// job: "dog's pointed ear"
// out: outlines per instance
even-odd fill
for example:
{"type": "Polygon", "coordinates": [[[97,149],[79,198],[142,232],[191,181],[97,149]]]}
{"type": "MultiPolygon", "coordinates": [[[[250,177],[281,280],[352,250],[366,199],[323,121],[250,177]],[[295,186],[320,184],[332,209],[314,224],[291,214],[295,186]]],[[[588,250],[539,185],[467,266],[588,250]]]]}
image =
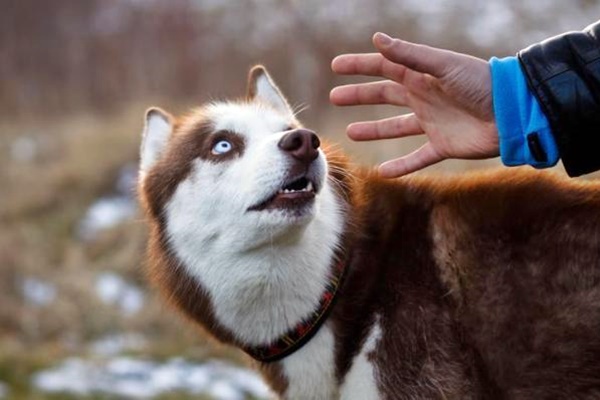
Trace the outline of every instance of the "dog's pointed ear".
{"type": "Polygon", "coordinates": [[[142,140],[140,155],[140,172],[147,172],[158,160],[166,148],[169,138],[173,130],[173,119],[171,115],[160,108],[152,107],[146,111],[145,118],[145,123],[142,140]]]}
{"type": "Polygon", "coordinates": [[[250,70],[248,79],[247,96],[249,100],[258,100],[267,103],[279,111],[286,113],[293,114],[292,109],[283,95],[268,73],[265,67],[258,65],[250,70]]]}

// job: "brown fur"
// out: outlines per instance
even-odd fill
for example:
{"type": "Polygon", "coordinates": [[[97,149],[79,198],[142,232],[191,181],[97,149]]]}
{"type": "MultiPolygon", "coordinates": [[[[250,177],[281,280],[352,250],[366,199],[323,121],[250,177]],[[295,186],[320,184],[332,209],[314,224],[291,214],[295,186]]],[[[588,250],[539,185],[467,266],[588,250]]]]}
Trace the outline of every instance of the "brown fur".
{"type": "MultiPolygon", "coordinates": [[[[171,304],[195,321],[202,321],[202,326],[225,343],[234,343],[231,333],[221,327],[214,317],[209,297],[205,289],[190,276],[171,253],[165,235],[165,222],[163,212],[165,206],[178,186],[189,174],[193,160],[197,158],[210,159],[211,144],[227,132],[213,133],[211,125],[202,117],[200,112],[175,121],[174,131],[169,150],[144,180],[144,185],[140,189],[140,199],[150,218],[151,231],[148,249],[148,272],[150,280],[160,289],[171,304]]],[[[238,154],[243,153],[243,143],[237,143],[238,154]]]]}
{"type": "Polygon", "coordinates": [[[257,363],[260,371],[265,379],[269,384],[272,390],[282,396],[286,391],[288,387],[289,383],[287,378],[284,373],[279,363],[257,363]]]}
{"type": "MultiPolygon", "coordinates": [[[[335,188],[345,204],[348,222],[343,244],[351,257],[348,274],[328,322],[334,328],[337,378],[341,382],[358,353],[375,318],[379,318],[383,336],[370,356],[375,366],[379,390],[386,399],[600,399],[600,183],[569,180],[550,173],[518,169],[436,178],[410,177],[392,181],[380,179],[367,170],[352,168],[342,154],[329,147],[327,151],[335,188]]],[[[221,341],[236,345],[234,338],[215,320],[209,298],[201,286],[190,278],[175,260],[163,236],[164,223],[162,210],[178,184],[188,175],[191,163],[197,156],[210,160],[207,144],[215,135],[199,113],[177,122],[170,150],[148,175],[140,194],[151,221],[151,239],[149,247],[151,278],[175,306],[221,341]]],[[[284,394],[289,382],[279,364],[259,365],[275,392],[284,394]]]]}
{"type": "Polygon", "coordinates": [[[361,178],[362,207],[355,211],[360,217],[358,227],[362,235],[353,246],[364,251],[355,255],[351,273],[332,317],[338,328],[338,373],[342,376],[348,368],[352,355],[357,352],[374,314],[381,315],[384,335],[373,356],[377,360],[380,388],[391,398],[421,399],[436,398],[598,398],[600,390],[600,184],[564,180],[551,174],[519,170],[505,170],[449,179],[406,178],[395,181],[383,181],[371,176],[361,178]]]}

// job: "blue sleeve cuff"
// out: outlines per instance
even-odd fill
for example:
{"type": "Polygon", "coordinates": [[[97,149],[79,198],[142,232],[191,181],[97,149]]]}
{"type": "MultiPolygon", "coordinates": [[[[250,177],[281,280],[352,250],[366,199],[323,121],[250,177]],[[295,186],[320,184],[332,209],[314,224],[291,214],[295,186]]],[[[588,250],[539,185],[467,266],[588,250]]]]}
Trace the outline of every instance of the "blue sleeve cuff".
{"type": "Polygon", "coordinates": [[[492,92],[494,112],[499,135],[500,155],[503,163],[508,166],[528,164],[538,168],[544,168],[552,166],[558,162],[559,156],[558,149],[548,120],[542,111],[538,102],[527,86],[526,80],[517,57],[509,57],[501,59],[494,57],[489,60],[492,77],[492,92]]]}

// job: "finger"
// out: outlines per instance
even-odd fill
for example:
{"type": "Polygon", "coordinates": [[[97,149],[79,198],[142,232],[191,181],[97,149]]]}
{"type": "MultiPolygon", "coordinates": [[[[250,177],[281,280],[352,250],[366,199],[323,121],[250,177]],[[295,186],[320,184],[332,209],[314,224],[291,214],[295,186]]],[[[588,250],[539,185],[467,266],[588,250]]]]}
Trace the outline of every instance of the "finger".
{"type": "Polygon", "coordinates": [[[373,38],[373,43],[383,56],[392,62],[400,64],[408,68],[419,72],[426,73],[439,78],[443,77],[455,58],[455,53],[449,51],[418,44],[408,42],[398,39],[393,39],[383,33],[377,32],[373,38]]]}
{"type": "Polygon", "coordinates": [[[347,133],[350,138],[357,141],[385,139],[396,138],[420,134],[424,133],[414,113],[375,121],[362,122],[354,123],[348,126],[347,133]]]}
{"type": "Polygon", "coordinates": [[[445,157],[440,156],[435,149],[431,145],[429,141],[427,143],[415,151],[403,157],[390,161],[384,163],[379,166],[379,172],[381,176],[388,178],[393,178],[408,174],[419,170],[443,160],[445,157]]]}
{"type": "Polygon", "coordinates": [[[388,104],[400,106],[405,106],[407,103],[406,89],[400,84],[390,81],[380,81],[360,84],[355,84],[340,86],[333,89],[330,94],[330,101],[334,104],[342,106],[351,105],[382,104],[388,104]]]}
{"type": "Polygon", "coordinates": [[[335,73],[343,75],[354,75],[379,76],[400,82],[406,70],[404,66],[391,62],[379,53],[367,53],[365,54],[346,54],[338,56],[332,60],[331,68],[335,73]]]}

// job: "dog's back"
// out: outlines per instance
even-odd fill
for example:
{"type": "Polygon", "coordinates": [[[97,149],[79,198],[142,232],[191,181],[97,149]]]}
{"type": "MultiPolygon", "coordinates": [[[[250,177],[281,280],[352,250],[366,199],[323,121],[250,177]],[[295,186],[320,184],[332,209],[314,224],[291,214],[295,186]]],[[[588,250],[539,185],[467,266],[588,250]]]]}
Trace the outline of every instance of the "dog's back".
{"type": "MultiPolygon", "coordinates": [[[[355,336],[365,337],[375,324],[380,326],[381,338],[371,354],[380,388],[390,398],[591,398],[600,395],[600,253],[600,187],[599,183],[570,181],[552,174],[513,169],[468,175],[461,178],[406,178],[393,182],[371,178],[363,179],[363,202],[359,209],[359,235],[352,262],[353,267],[336,312],[341,340],[350,355],[355,336]],[[363,316],[352,317],[362,307],[363,316]]],[[[340,358],[341,368],[350,368],[351,361],[340,358]]]]}
{"type": "Polygon", "coordinates": [[[367,170],[353,168],[340,153],[322,145],[315,133],[302,128],[277,88],[262,68],[251,71],[249,97],[241,102],[211,104],[177,121],[159,110],[149,111],[142,150],[140,194],[150,222],[149,269],[151,278],[177,308],[219,340],[240,348],[253,357],[276,393],[288,399],[513,399],[600,398],[600,185],[522,169],[509,169],[450,178],[409,177],[393,181],[380,179],[367,170]]]}

